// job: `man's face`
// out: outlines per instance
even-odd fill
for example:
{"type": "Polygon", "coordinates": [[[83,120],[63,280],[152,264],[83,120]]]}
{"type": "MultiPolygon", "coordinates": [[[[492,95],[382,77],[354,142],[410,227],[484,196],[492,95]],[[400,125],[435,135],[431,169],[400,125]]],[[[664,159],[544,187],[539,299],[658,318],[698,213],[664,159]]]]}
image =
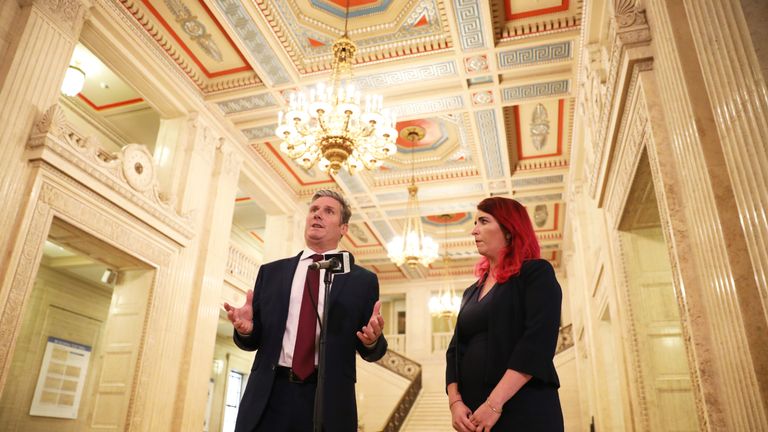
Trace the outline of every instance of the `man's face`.
{"type": "Polygon", "coordinates": [[[305,243],[313,250],[320,253],[337,248],[339,242],[342,236],[348,231],[348,224],[342,224],[341,207],[341,203],[330,197],[320,197],[311,203],[309,209],[306,220],[305,231],[305,243]]]}

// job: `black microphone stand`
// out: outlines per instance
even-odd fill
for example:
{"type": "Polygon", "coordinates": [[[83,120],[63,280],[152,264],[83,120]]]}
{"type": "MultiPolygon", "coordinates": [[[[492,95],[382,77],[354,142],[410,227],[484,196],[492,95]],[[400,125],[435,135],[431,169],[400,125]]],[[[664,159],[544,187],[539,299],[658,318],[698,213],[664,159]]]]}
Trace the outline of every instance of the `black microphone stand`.
{"type": "Polygon", "coordinates": [[[320,330],[317,383],[314,405],[313,428],[314,432],[323,432],[324,408],[325,365],[326,337],[327,321],[329,306],[329,297],[333,274],[332,269],[326,269],[324,276],[324,297],[322,319],[320,330]]]}

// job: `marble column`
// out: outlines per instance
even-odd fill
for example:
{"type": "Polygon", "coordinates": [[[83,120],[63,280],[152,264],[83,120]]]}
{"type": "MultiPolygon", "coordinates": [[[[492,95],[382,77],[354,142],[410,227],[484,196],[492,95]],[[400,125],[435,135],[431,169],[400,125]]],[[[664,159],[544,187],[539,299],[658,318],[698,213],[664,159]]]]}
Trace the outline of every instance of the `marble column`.
{"type": "MultiPolygon", "coordinates": [[[[267,214],[265,222],[263,263],[267,263],[279,259],[294,255],[304,247],[303,236],[303,231],[294,228],[295,215],[275,214],[267,214]],[[302,240],[301,244],[295,249],[291,239],[298,235],[302,240]]],[[[299,219],[302,223],[301,227],[303,228],[303,219],[299,219]]]]}
{"type": "Polygon", "coordinates": [[[768,27],[764,24],[768,22],[768,3],[763,0],[741,0],[740,2],[747,28],[751,37],[752,46],[754,47],[756,57],[759,64],[763,79],[768,78],[768,27]]]}
{"type": "Polygon", "coordinates": [[[422,284],[413,284],[406,292],[406,315],[407,319],[406,336],[406,351],[409,357],[418,359],[430,356],[432,348],[431,317],[428,311],[427,307],[430,295],[430,289],[423,286],[417,286],[422,284]]]}
{"type": "Polygon", "coordinates": [[[759,46],[766,49],[765,39],[753,39],[749,34],[760,37],[767,35],[765,21],[755,28],[754,18],[768,17],[768,5],[756,6],[743,11],[738,2],[726,2],[711,0],[695,1],[687,0],[686,13],[690,19],[691,36],[701,64],[702,77],[711,106],[723,156],[717,155],[719,164],[722,157],[734,198],[723,203],[729,211],[722,211],[726,232],[734,231],[735,236],[727,235],[727,243],[739,304],[745,325],[744,329],[762,401],[762,427],[768,427],[768,246],[768,220],[765,215],[768,204],[768,150],[765,143],[768,136],[768,90],[758,54],[765,60],[766,52],[755,50],[759,46]]]}
{"type": "Polygon", "coordinates": [[[692,344],[713,363],[696,364],[711,370],[722,387],[711,389],[702,381],[702,393],[722,393],[722,407],[705,406],[708,430],[768,430],[767,394],[768,388],[768,336],[764,306],[765,248],[759,246],[766,238],[764,169],[766,162],[763,142],[765,134],[765,84],[755,77],[754,52],[748,43],[737,3],[713,1],[671,2],[652,0],[646,3],[655,46],[654,65],[669,141],[658,145],[670,147],[679,183],[676,187],[684,204],[684,235],[691,244],[678,258],[699,283],[684,279],[683,295],[691,318],[692,344]],[[711,337],[705,345],[699,345],[698,334],[711,337]]]}

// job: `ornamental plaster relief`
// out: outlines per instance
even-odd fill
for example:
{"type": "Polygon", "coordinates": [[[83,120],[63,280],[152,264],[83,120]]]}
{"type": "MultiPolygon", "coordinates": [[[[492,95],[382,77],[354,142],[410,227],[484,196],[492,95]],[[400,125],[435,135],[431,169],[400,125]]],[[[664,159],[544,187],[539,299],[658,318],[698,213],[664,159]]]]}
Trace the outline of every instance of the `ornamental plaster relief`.
{"type": "MultiPolygon", "coordinates": [[[[183,67],[175,62],[174,58],[167,53],[161,45],[157,43],[143,27],[139,20],[135,18],[128,6],[124,7],[120,0],[116,1],[97,1],[94,6],[98,11],[102,21],[108,21],[130,35],[126,37],[131,40],[133,44],[140,44],[133,49],[152,55],[155,64],[161,65],[169,76],[176,77],[175,82],[187,87],[186,95],[195,99],[200,102],[204,102],[203,95],[199,90],[199,84],[186,73],[183,67]]],[[[126,0],[133,4],[132,0],[126,0]]],[[[134,4],[133,9],[138,8],[134,4]]]]}
{"type": "Polygon", "coordinates": [[[649,430],[650,421],[644,381],[645,377],[639,363],[641,355],[636,324],[636,316],[631,299],[631,285],[626,269],[628,268],[627,255],[618,227],[628,200],[632,184],[638,174],[638,166],[649,138],[647,109],[644,96],[641,92],[637,92],[637,78],[639,71],[637,67],[633,70],[632,80],[617,143],[618,150],[608,178],[607,188],[611,191],[607,201],[606,209],[609,235],[610,239],[609,246],[613,257],[612,262],[620,263],[615,271],[619,284],[617,288],[617,302],[620,310],[623,338],[630,342],[627,347],[631,354],[627,356],[630,384],[634,396],[631,401],[640,416],[635,422],[640,425],[640,430],[649,430]],[[631,119],[628,123],[627,118],[631,119]]]}
{"type": "Polygon", "coordinates": [[[142,28],[153,38],[156,43],[195,84],[200,90],[207,94],[215,93],[237,88],[250,88],[262,84],[258,76],[252,73],[231,78],[212,80],[204,76],[202,72],[197,65],[190,61],[186,54],[178,47],[176,41],[166,37],[163,30],[155,24],[154,19],[150,14],[145,13],[141,2],[130,0],[118,0],[135,19],[142,28]]]}
{"type": "Polygon", "coordinates": [[[643,62],[633,67],[627,102],[621,122],[616,147],[617,147],[615,159],[610,165],[607,177],[607,184],[608,193],[606,209],[612,226],[615,230],[618,226],[622,215],[641,154],[641,150],[648,133],[648,121],[647,110],[644,97],[636,95],[638,74],[642,71],[652,69],[652,62],[643,62]]]}
{"type": "Polygon", "coordinates": [[[584,127],[588,130],[588,134],[591,138],[592,142],[596,142],[598,138],[597,134],[600,117],[607,98],[607,68],[611,66],[608,63],[608,53],[605,47],[599,44],[589,44],[582,52],[581,64],[583,65],[581,72],[581,76],[578,94],[579,108],[585,120],[584,127]]]}
{"type": "MultiPolygon", "coordinates": [[[[43,164],[40,171],[37,198],[30,217],[20,252],[10,260],[17,263],[7,299],[0,321],[0,370],[4,375],[9,365],[12,340],[18,332],[19,319],[24,308],[24,302],[33,286],[42,250],[52,219],[57,217],[98,238],[121,249],[145,262],[150,263],[158,269],[154,286],[166,279],[176,244],[154,230],[149,231],[145,223],[59,170],[43,164]]],[[[160,346],[149,339],[142,343],[147,351],[160,346]]],[[[145,334],[150,316],[146,316],[143,328],[145,334]]],[[[146,385],[146,378],[138,385],[146,385]]],[[[151,300],[147,307],[151,309],[151,300]]]]}
{"type": "Polygon", "coordinates": [[[625,28],[637,24],[644,24],[645,20],[644,11],[641,10],[641,1],[637,0],[613,0],[615,18],[617,23],[620,28],[625,28]]]}
{"type": "Polygon", "coordinates": [[[193,114],[188,120],[188,125],[190,133],[190,139],[186,142],[187,148],[195,156],[201,158],[210,165],[214,161],[216,149],[219,145],[220,136],[214,128],[198,114],[193,114]]]}
{"type": "Polygon", "coordinates": [[[156,242],[148,240],[146,236],[138,233],[147,228],[144,222],[133,216],[128,216],[125,220],[125,211],[100,195],[82,186],[75,180],[57,170],[45,170],[55,182],[49,181],[44,181],[40,189],[40,202],[47,205],[55,211],[55,215],[91,234],[117,245],[129,245],[122,248],[132,255],[137,257],[146,262],[159,267],[164,267],[170,264],[167,247],[158,246],[156,242]],[[121,215],[119,219],[114,216],[121,215]]]}
{"type": "Polygon", "coordinates": [[[223,160],[222,165],[223,174],[230,180],[237,180],[239,177],[241,168],[244,162],[242,157],[233,148],[226,144],[225,138],[219,138],[219,144],[218,151],[222,153],[223,160]]]}
{"type": "Polygon", "coordinates": [[[50,220],[49,216],[50,210],[48,204],[40,203],[35,208],[24,239],[24,245],[17,260],[18,264],[5,299],[0,320],[0,388],[4,385],[11,361],[11,350],[15,344],[15,337],[18,333],[18,328],[21,312],[24,308],[24,304],[33,283],[42,250],[42,245],[47,235],[50,220]]]}
{"type": "MultiPolygon", "coordinates": [[[[606,57],[603,51],[610,52],[606,78],[604,86],[602,75],[604,68],[592,66],[589,70],[591,74],[594,69],[598,76],[589,78],[597,80],[595,84],[600,91],[599,99],[583,103],[592,111],[600,108],[599,114],[591,112],[587,118],[594,124],[599,126],[592,132],[593,146],[593,151],[589,184],[590,195],[596,199],[603,168],[612,145],[609,141],[612,134],[608,132],[613,128],[615,117],[619,111],[616,100],[622,98],[623,88],[617,84],[624,82],[628,71],[624,70],[625,58],[629,55],[628,50],[636,46],[647,46],[651,39],[650,31],[644,13],[637,4],[636,0],[614,0],[613,18],[610,22],[607,43],[591,49],[600,51],[600,62],[604,63],[606,57]]],[[[592,58],[588,59],[588,64],[596,60],[593,53],[592,58]]]]}
{"type": "Polygon", "coordinates": [[[145,146],[134,144],[127,145],[119,153],[109,153],[100,147],[98,140],[93,137],[84,137],[69,126],[63,111],[57,103],[50,107],[35,125],[27,144],[28,158],[47,160],[51,153],[76,167],[81,171],[142,210],[150,217],[149,224],[153,225],[152,219],[164,224],[168,229],[160,228],[165,233],[173,232],[172,237],[183,244],[194,236],[188,216],[179,215],[170,204],[168,198],[162,195],[159,190],[156,175],[156,167],[151,155],[145,146]]]}
{"type": "Polygon", "coordinates": [[[77,39],[83,24],[87,16],[90,5],[90,0],[23,0],[19,2],[22,6],[35,6],[39,8],[52,23],[70,38],[77,39]]]}

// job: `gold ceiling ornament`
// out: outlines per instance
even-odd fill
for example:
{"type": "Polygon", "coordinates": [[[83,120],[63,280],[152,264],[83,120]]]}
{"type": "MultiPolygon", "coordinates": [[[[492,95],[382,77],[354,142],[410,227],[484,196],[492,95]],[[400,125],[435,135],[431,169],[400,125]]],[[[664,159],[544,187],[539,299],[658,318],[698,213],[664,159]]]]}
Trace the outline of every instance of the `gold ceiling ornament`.
{"type": "Polygon", "coordinates": [[[283,139],[280,150],[307,170],[317,164],[321,171],[336,174],[343,166],[352,174],[361,167],[372,170],[381,166],[383,160],[397,152],[395,142],[397,138],[396,115],[383,107],[383,97],[379,95],[364,95],[352,85],[352,63],[357,47],[349,38],[347,32],[349,5],[347,0],[344,34],[332,45],[333,60],[331,82],[327,85],[321,82],[307,94],[303,92],[291,94],[287,111],[279,111],[276,135],[283,139]]]}
{"type": "Polygon", "coordinates": [[[444,238],[443,244],[444,252],[443,256],[444,266],[444,279],[437,294],[432,294],[428,302],[428,307],[431,314],[438,317],[453,317],[457,316],[460,308],[461,298],[455,293],[449,271],[451,263],[448,251],[448,240],[447,229],[449,220],[451,216],[447,214],[440,215],[443,222],[444,238]]]}
{"type": "Polygon", "coordinates": [[[425,136],[424,128],[417,126],[409,126],[400,131],[400,136],[412,142],[411,157],[411,181],[408,187],[408,198],[406,214],[407,218],[403,234],[395,238],[387,244],[388,257],[398,266],[405,264],[411,268],[415,268],[418,263],[426,267],[438,258],[438,246],[431,237],[424,235],[417,195],[418,191],[415,181],[414,163],[415,144],[425,136]]]}

